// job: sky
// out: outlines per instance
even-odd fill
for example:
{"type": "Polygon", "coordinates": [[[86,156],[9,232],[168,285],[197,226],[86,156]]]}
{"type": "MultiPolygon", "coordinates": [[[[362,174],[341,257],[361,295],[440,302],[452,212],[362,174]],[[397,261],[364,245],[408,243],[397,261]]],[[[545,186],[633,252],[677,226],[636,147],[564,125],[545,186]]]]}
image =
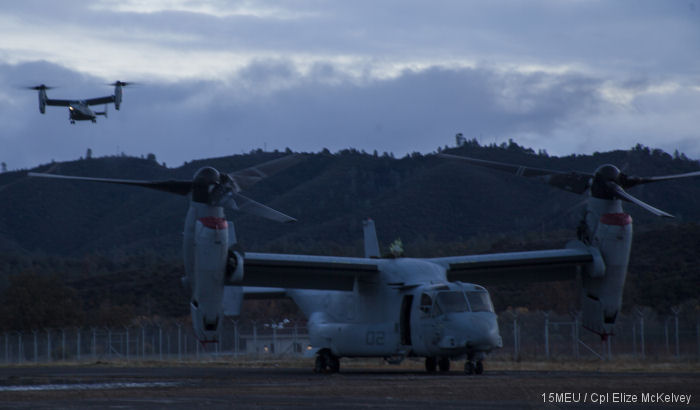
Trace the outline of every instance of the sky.
{"type": "Polygon", "coordinates": [[[164,0],[33,1],[3,2],[0,8],[0,160],[10,169],[25,169],[49,162],[78,159],[90,148],[94,156],[155,154],[159,161],[173,167],[194,159],[232,155],[257,149],[317,152],[326,147],[333,152],[348,148],[404,155],[413,152],[430,153],[445,145],[454,146],[456,132],[485,144],[513,141],[555,155],[626,149],[639,143],[672,153],[676,150],[700,160],[700,0],[540,0],[440,1],[395,0],[349,1],[295,0],[278,1],[164,0]],[[49,98],[78,99],[112,95],[114,80],[136,82],[125,90],[120,111],[108,106],[108,117],[70,125],[66,107],[48,107],[43,115],[39,113],[37,92],[22,88],[42,84],[57,87],[48,91],[49,98]]]}

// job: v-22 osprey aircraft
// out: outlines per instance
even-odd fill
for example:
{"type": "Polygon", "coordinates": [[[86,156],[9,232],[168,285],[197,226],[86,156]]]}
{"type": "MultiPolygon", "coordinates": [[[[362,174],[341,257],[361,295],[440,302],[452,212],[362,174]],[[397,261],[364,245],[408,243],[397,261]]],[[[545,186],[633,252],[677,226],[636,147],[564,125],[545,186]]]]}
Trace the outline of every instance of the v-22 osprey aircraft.
{"type": "Polygon", "coordinates": [[[109,96],[99,97],[87,99],[77,99],[73,100],[61,99],[49,99],[45,91],[53,88],[43,84],[28,88],[38,91],[39,105],[39,111],[44,115],[46,106],[59,106],[68,107],[70,124],[75,124],[76,121],[90,121],[95,124],[97,115],[107,117],[108,113],[106,104],[114,103],[115,109],[119,111],[122,100],[122,87],[129,85],[128,82],[117,81],[109,85],[114,85],[114,94],[109,96]],[[104,112],[94,111],[89,107],[92,105],[100,105],[105,104],[104,112]]]}
{"type": "Polygon", "coordinates": [[[310,341],[316,354],[314,371],[325,373],[339,372],[341,357],[383,357],[390,363],[399,363],[407,357],[424,357],[427,372],[449,371],[451,360],[466,358],[464,370],[467,374],[484,373],[483,361],[489,352],[503,346],[489,292],[482,285],[582,278],[582,325],[604,338],[610,336],[620,308],[632,237],[632,219],[621,209],[622,200],[632,202],[657,215],[671,216],[629,195],[623,188],[644,183],[700,175],[700,172],[668,176],[643,178],[628,176],[612,165],[603,165],[591,174],[540,169],[456,156],[469,163],[527,176],[541,177],[552,186],[588,196],[587,212],[578,229],[578,237],[561,249],[419,259],[399,257],[381,258],[373,222],[366,220],[364,226],[365,254],[363,258],[243,252],[238,245],[233,223],[225,218],[224,208],[248,212],[281,222],[294,221],[290,217],[243,196],[239,192],[265,177],[295,164],[299,156],[287,156],[230,174],[222,173],[211,167],[200,168],[191,181],[138,181],[29,173],[33,176],[133,185],[190,196],[190,206],[185,220],[184,241],[185,282],[191,289],[190,307],[195,335],[203,342],[216,342],[224,313],[238,315],[244,298],[291,297],[307,317],[310,341]],[[228,311],[224,312],[224,298],[228,311]]]}

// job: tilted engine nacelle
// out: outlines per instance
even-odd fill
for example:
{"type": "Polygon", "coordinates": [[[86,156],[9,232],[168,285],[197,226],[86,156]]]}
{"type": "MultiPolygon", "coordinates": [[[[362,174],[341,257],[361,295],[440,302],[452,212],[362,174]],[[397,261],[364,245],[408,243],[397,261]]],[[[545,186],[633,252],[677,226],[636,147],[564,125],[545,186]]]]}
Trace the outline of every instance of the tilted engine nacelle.
{"type": "Polygon", "coordinates": [[[196,221],[194,229],[193,282],[192,297],[190,305],[194,331],[201,342],[214,342],[218,340],[219,329],[223,320],[223,307],[222,303],[228,255],[228,225],[225,219],[213,216],[200,218],[196,221]]]}
{"type": "Polygon", "coordinates": [[[44,114],[45,112],[46,103],[47,97],[45,90],[42,88],[43,89],[39,89],[38,97],[39,101],[39,107],[40,113],[44,114]]]}
{"type": "MultiPolygon", "coordinates": [[[[584,327],[604,337],[613,334],[613,327],[621,307],[623,290],[627,272],[632,239],[632,218],[622,211],[619,201],[603,200],[592,198],[593,205],[590,209],[587,225],[594,229],[594,235],[591,241],[592,248],[600,251],[600,257],[604,264],[604,270],[594,269],[582,275],[582,323],[584,327]]],[[[594,255],[594,260],[598,258],[594,255]]]]}
{"type": "Polygon", "coordinates": [[[116,82],[114,94],[114,105],[116,110],[120,110],[120,105],[122,101],[122,86],[120,82],[116,82]]]}

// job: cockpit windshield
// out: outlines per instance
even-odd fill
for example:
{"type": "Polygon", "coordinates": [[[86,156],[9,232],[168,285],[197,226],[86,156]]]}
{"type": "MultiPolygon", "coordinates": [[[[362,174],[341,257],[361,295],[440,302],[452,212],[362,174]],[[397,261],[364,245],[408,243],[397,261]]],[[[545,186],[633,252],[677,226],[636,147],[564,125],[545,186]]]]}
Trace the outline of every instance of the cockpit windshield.
{"type": "Polygon", "coordinates": [[[459,291],[444,291],[437,294],[436,301],[442,313],[461,312],[465,312],[469,311],[469,309],[463,292],[459,291]]]}
{"type": "Polygon", "coordinates": [[[494,312],[494,309],[492,303],[488,294],[486,291],[467,291],[466,294],[468,300],[471,307],[471,312],[494,312]]]}

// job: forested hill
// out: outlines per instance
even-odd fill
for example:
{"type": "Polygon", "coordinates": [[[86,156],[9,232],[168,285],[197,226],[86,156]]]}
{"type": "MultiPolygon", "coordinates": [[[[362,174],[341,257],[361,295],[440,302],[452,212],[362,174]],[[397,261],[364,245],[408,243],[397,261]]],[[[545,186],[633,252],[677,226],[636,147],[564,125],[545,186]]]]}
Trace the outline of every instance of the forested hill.
{"type": "MultiPolygon", "coordinates": [[[[303,162],[243,193],[299,219],[295,224],[279,224],[251,216],[231,214],[244,250],[361,256],[362,219],[374,218],[383,252],[394,238],[402,238],[407,256],[439,256],[561,247],[575,235],[583,197],[554,189],[540,182],[429,155],[414,154],[398,159],[386,154],[369,154],[349,149],[334,154],[327,152],[305,154],[303,162]]],[[[26,305],[27,300],[8,300],[31,294],[14,289],[31,289],[37,300],[59,300],[73,312],[99,311],[98,324],[115,323],[141,315],[186,315],[186,295],[180,286],[182,227],[188,204],[185,197],[138,188],[71,181],[28,178],[24,171],[0,173],[0,295],[6,298],[6,309],[0,309],[0,328],[11,329],[21,326],[56,326],[48,316],[41,321],[14,323],[20,313],[5,310],[26,305]]],[[[700,271],[700,177],[647,185],[630,190],[635,196],[678,217],[671,221],[655,217],[628,203],[625,207],[635,220],[635,237],[624,299],[625,309],[636,304],[664,309],[684,302],[698,306],[700,271]]],[[[700,170],[698,161],[639,146],[629,150],[554,158],[513,144],[483,147],[472,141],[444,152],[543,168],[592,172],[600,165],[612,162],[630,174],[645,176],[682,173],[700,170]]],[[[190,179],[198,168],[208,164],[226,172],[240,169],[287,154],[256,151],[249,154],[195,161],[169,169],[153,158],[107,157],[41,165],[31,171],[127,179],[190,179]]],[[[575,299],[570,284],[492,289],[498,310],[513,306],[566,310],[575,299]]],[[[76,323],[94,315],[73,316],[76,323]]],[[[49,301],[45,312],[55,312],[49,301]]]]}
{"type": "MultiPolygon", "coordinates": [[[[580,215],[582,197],[553,189],[539,182],[428,155],[415,154],[402,158],[346,150],[333,154],[325,152],[306,155],[301,163],[256,185],[244,194],[297,218],[297,224],[279,224],[248,215],[229,215],[235,222],[240,241],[246,250],[342,254],[360,254],[361,220],[371,216],[376,222],[380,240],[385,244],[396,238],[402,238],[408,252],[416,255],[434,251],[436,244],[504,234],[519,234],[560,230],[573,231],[580,215]]],[[[184,197],[137,188],[81,182],[27,178],[25,172],[0,173],[0,249],[74,256],[97,252],[136,254],[147,252],[176,256],[180,254],[182,226],[188,203],[184,197]]],[[[601,164],[612,163],[635,175],[664,175],[699,170],[700,164],[696,161],[640,146],[630,150],[563,157],[551,157],[514,144],[483,147],[472,141],[445,152],[537,167],[592,172],[601,164]]],[[[106,157],[43,165],[31,171],[99,177],[134,179],[190,179],[200,166],[211,165],[224,172],[241,169],[285,154],[256,151],[248,154],[194,161],[175,168],[167,168],[157,163],[154,158],[106,157]]],[[[700,178],[649,184],[630,191],[641,199],[677,216],[677,221],[700,221],[700,178]]],[[[630,204],[625,207],[633,216],[638,229],[663,222],[630,204]]]]}

